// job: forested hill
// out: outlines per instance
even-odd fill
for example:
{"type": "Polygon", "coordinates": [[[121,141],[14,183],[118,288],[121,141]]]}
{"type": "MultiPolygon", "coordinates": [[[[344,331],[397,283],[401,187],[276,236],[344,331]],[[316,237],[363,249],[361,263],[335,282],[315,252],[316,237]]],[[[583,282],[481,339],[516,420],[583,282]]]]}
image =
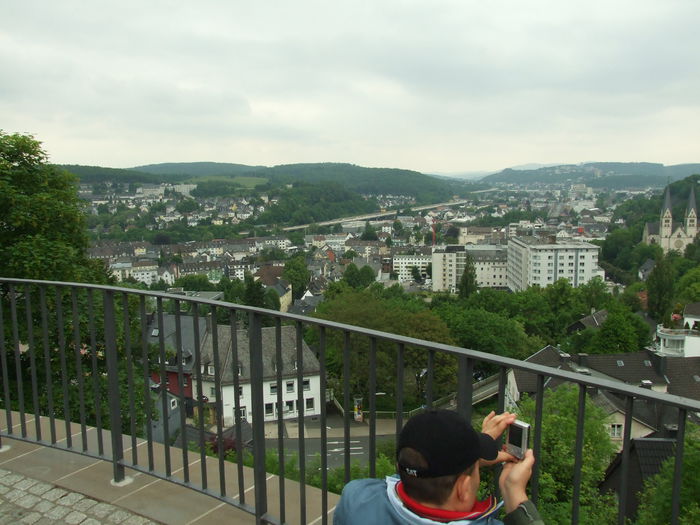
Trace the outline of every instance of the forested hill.
{"type": "Polygon", "coordinates": [[[514,183],[518,184],[539,183],[584,183],[593,187],[607,187],[612,189],[626,187],[632,187],[665,186],[668,182],[681,179],[690,175],[700,173],[700,164],[683,164],[670,166],[654,163],[591,162],[577,165],[566,165],[552,166],[529,170],[522,170],[506,169],[498,173],[485,177],[481,182],[492,183],[514,183]]]}
{"type": "Polygon", "coordinates": [[[247,175],[266,178],[272,185],[300,182],[308,183],[331,182],[339,183],[347,189],[367,194],[400,194],[416,196],[427,200],[448,198],[452,192],[450,183],[415,171],[389,168],[369,168],[343,163],[315,163],[280,165],[272,167],[256,166],[248,166],[237,164],[199,162],[195,163],[174,163],[139,166],[135,170],[160,174],[189,175],[193,178],[204,177],[239,176],[247,175]]]}
{"type": "Polygon", "coordinates": [[[463,181],[440,179],[411,170],[387,168],[368,168],[350,164],[336,163],[292,164],[271,167],[224,163],[204,162],[193,163],[168,163],[140,166],[125,170],[107,168],[67,165],[63,167],[76,174],[82,182],[96,182],[115,179],[124,182],[187,182],[196,183],[215,180],[233,180],[237,177],[254,177],[263,181],[268,188],[293,183],[309,183],[334,182],[349,190],[364,194],[387,194],[412,196],[420,203],[435,202],[447,200],[454,194],[462,194],[476,188],[463,181]]]}
{"type": "Polygon", "coordinates": [[[270,169],[265,166],[253,166],[241,164],[213,162],[187,162],[185,163],[162,163],[139,166],[130,169],[136,171],[150,173],[159,175],[195,177],[228,176],[247,175],[270,169]]]}
{"type": "Polygon", "coordinates": [[[132,182],[137,183],[148,183],[157,184],[163,182],[178,182],[190,177],[186,175],[169,176],[130,169],[120,169],[95,166],[73,165],[66,164],[58,166],[76,175],[81,183],[95,183],[112,181],[116,181],[126,183],[132,182]]]}

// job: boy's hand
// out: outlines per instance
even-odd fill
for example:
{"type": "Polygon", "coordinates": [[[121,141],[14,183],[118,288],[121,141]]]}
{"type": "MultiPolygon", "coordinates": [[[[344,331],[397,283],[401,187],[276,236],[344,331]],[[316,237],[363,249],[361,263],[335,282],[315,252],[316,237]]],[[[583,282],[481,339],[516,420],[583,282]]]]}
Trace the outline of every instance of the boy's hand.
{"type": "Polygon", "coordinates": [[[505,412],[497,416],[493,410],[484,419],[482,425],[482,432],[489,435],[495,440],[500,439],[507,426],[513,423],[517,417],[515,413],[505,412]]]}
{"type": "Polygon", "coordinates": [[[499,481],[499,486],[504,499],[505,507],[506,512],[511,512],[517,508],[520,504],[528,499],[526,491],[526,487],[532,473],[532,468],[535,461],[534,455],[532,450],[528,449],[521,461],[505,463],[499,481]]]}

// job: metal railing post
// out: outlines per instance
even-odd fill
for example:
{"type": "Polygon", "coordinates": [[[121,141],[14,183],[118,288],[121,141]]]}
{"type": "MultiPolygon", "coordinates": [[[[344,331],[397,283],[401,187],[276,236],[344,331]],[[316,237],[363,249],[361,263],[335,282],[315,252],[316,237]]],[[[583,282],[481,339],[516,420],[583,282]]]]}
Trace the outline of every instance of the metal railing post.
{"type": "Polygon", "coordinates": [[[625,418],[623,438],[622,462],[619,491],[618,521],[618,525],[625,525],[627,516],[627,500],[628,486],[629,464],[629,459],[631,444],[631,432],[634,398],[627,396],[625,404],[625,418]]]}
{"type": "Polygon", "coordinates": [[[255,496],[255,511],[256,523],[263,523],[263,518],[267,511],[266,471],[265,460],[265,445],[263,382],[262,331],[260,315],[252,311],[249,318],[250,366],[252,411],[253,417],[252,421],[253,443],[255,496]]]}
{"type": "Polygon", "coordinates": [[[577,418],[574,469],[572,504],[572,525],[576,525],[579,523],[580,509],[580,499],[582,474],[584,439],[585,408],[586,396],[586,386],[579,383],[578,407],[577,418]]]}
{"type": "Polygon", "coordinates": [[[680,408],[678,415],[678,428],[676,438],[676,444],[673,481],[672,496],[672,502],[671,525],[677,525],[679,522],[680,509],[681,503],[680,501],[681,487],[683,475],[683,461],[685,438],[685,427],[687,414],[687,410],[680,408]]]}
{"type": "Polygon", "coordinates": [[[114,292],[107,289],[104,293],[104,326],[108,389],[108,400],[112,449],[112,456],[114,483],[125,481],[125,471],[123,463],[123,452],[119,382],[116,336],[114,297],[114,292]]]}

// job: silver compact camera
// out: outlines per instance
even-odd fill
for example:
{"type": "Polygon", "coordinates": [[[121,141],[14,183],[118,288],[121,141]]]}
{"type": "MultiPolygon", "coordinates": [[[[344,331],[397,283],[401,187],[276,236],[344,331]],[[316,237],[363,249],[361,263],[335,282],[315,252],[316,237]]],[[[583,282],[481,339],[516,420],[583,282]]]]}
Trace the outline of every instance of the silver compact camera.
{"type": "Polygon", "coordinates": [[[529,443],[530,425],[520,420],[516,420],[508,427],[506,441],[506,451],[519,459],[523,458],[525,453],[529,447],[529,443]]]}

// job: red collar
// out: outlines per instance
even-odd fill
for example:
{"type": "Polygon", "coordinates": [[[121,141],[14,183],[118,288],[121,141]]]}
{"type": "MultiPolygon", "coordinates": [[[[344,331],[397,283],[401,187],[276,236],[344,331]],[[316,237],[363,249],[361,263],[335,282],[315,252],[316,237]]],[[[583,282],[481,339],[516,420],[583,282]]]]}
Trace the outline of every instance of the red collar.
{"type": "Polygon", "coordinates": [[[496,510],[497,506],[496,500],[493,496],[489,496],[486,500],[476,502],[471,511],[467,512],[444,510],[426,506],[412,499],[405,491],[402,482],[399,481],[396,486],[396,490],[399,497],[407,508],[419,516],[440,522],[449,522],[464,519],[476,519],[487,515],[496,510]]]}

